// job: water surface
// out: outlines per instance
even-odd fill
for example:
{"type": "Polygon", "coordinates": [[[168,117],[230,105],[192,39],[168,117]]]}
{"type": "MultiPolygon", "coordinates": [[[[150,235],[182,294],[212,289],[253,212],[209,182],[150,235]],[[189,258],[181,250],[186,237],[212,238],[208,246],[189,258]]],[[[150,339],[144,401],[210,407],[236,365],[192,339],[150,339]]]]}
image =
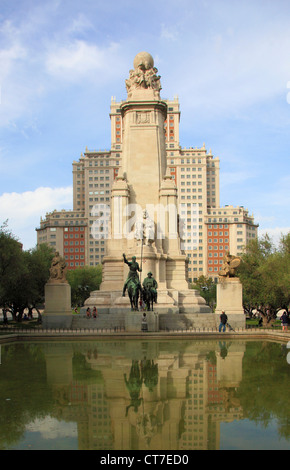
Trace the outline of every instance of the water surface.
{"type": "Polygon", "coordinates": [[[231,449],[290,449],[289,380],[290,365],[287,361],[288,350],[285,345],[274,342],[197,340],[119,340],[113,341],[63,341],[6,344],[1,346],[0,383],[0,449],[120,450],[175,451],[231,449]]]}

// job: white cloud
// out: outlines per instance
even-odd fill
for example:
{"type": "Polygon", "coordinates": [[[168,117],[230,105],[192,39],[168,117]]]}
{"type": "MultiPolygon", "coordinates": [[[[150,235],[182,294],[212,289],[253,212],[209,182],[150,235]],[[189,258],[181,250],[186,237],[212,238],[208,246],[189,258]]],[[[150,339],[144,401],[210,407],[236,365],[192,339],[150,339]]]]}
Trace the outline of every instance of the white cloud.
{"type": "Polygon", "coordinates": [[[8,20],[0,24],[0,87],[1,91],[0,114],[0,127],[14,127],[19,119],[23,118],[26,122],[40,110],[44,99],[60,90],[62,84],[79,83],[89,82],[105,84],[109,77],[114,79],[122,61],[118,43],[113,40],[101,46],[92,41],[76,38],[82,30],[92,29],[93,26],[84,14],[79,14],[67,21],[66,27],[53,30],[53,34],[49,34],[53,24],[54,5],[51,12],[47,4],[43,10],[39,9],[33,10],[27,21],[12,21],[8,20]]]}
{"type": "Polygon", "coordinates": [[[24,32],[20,27],[16,28],[10,21],[6,21],[2,26],[0,30],[2,47],[0,49],[0,80],[1,92],[0,115],[0,126],[11,126],[15,125],[15,121],[23,116],[28,116],[33,102],[42,91],[43,87],[34,63],[35,59],[35,54],[28,45],[24,32]]]}
{"type": "Polygon", "coordinates": [[[45,63],[48,73],[65,81],[74,81],[82,77],[86,77],[89,78],[88,74],[102,71],[108,72],[108,66],[110,62],[109,56],[113,54],[113,56],[118,48],[116,43],[111,44],[108,48],[102,48],[88,43],[83,40],[75,40],[64,46],[56,47],[48,53],[45,63]]]}
{"type": "Polygon", "coordinates": [[[40,187],[33,191],[28,191],[21,193],[11,192],[13,193],[5,193],[0,196],[0,222],[1,224],[8,219],[8,227],[23,245],[24,249],[33,248],[36,244],[36,235],[35,228],[39,226],[41,216],[44,217],[46,212],[50,212],[55,209],[59,210],[72,208],[72,200],[73,198],[72,187],[58,188],[40,187]]]}
{"type": "Polygon", "coordinates": [[[44,439],[54,439],[66,437],[77,437],[77,427],[76,423],[71,423],[63,421],[58,420],[49,416],[42,419],[37,419],[26,426],[26,430],[30,432],[39,432],[44,439]]]}
{"type": "Polygon", "coordinates": [[[267,228],[259,229],[258,234],[259,238],[260,238],[265,235],[268,234],[269,236],[272,240],[274,244],[278,247],[281,237],[287,235],[289,232],[290,234],[290,227],[276,227],[274,228],[267,228]]]}
{"type": "Polygon", "coordinates": [[[185,107],[198,109],[200,114],[206,114],[210,112],[212,117],[222,113],[228,115],[238,115],[249,107],[282,95],[284,93],[286,104],[287,96],[287,84],[290,79],[289,51],[290,45],[290,40],[286,29],[275,23],[271,26],[270,36],[267,27],[261,28],[230,31],[226,30],[221,32],[211,31],[204,37],[191,36],[178,58],[178,66],[167,79],[170,84],[170,88],[176,88],[176,73],[179,77],[179,95],[186,98],[185,107]],[[185,71],[180,80],[180,69],[185,71]],[[191,44],[191,49],[187,47],[191,44]]]}
{"type": "Polygon", "coordinates": [[[19,44],[15,43],[14,44],[6,45],[8,46],[0,51],[0,61],[1,65],[0,74],[0,79],[2,83],[13,71],[13,67],[17,61],[25,59],[27,52],[25,48],[19,44]]]}
{"type": "MultiPolygon", "coordinates": [[[[275,210],[285,208],[285,219],[289,218],[290,195],[287,189],[290,183],[290,176],[287,175],[273,181],[272,184],[262,188],[256,195],[256,201],[263,202],[264,205],[275,210]]],[[[284,169],[287,171],[287,168],[284,169]]]]}
{"type": "Polygon", "coordinates": [[[254,174],[247,171],[240,170],[242,171],[230,172],[222,172],[220,176],[221,181],[223,187],[233,185],[241,184],[246,181],[250,179],[255,177],[255,175],[254,174]]]}
{"type": "Polygon", "coordinates": [[[179,33],[176,26],[173,27],[171,24],[168,28],[165,24],[162,24],[161,27],[161,38],[166,40],[175,41],[178,39],[179,35],[179,33]]]}

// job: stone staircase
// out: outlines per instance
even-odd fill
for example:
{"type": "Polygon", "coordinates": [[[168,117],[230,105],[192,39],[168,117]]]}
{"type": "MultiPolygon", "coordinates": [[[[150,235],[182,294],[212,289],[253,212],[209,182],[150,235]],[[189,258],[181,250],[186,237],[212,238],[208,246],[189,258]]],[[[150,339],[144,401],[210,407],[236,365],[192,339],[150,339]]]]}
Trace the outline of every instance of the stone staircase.
{"type": "Polygon", "coordinates": [[[196,329],[199,328],[216,328],[216,322],[214,313],[188,314],[165,314],[159,315],[159,331],[188,330],[192,328],[196,329]]]}
{"type": "Polygon", "coordinates": [[[78,314],[80,315],[73,315],[72,324],[72,329],[118,329],[125,329],[125,315],[121,313],[111,314],[98,314],[97,318],[87,318],[86,315],[78,314]]]}
{"type": "MultiPolygon", "coordinates": [[[[158,315],[159,331],[185,330],[202,328],[216,328],[216,324],[215,315],[211,313],[191,314],[182,314],[161,313],[156,315],[158,315]]],[[[76,330],[81,329],[97,329],[126,330],[126,315],[136,315],[140,316],[141,312],[137,312],[135,313],[128,310],[128,312],[113,313],[107,314],[99,313],[97,318],[86,318],[86,316],[82,314],[77,315],[73,315],[72,324],[71,328],[76,330]]]]}

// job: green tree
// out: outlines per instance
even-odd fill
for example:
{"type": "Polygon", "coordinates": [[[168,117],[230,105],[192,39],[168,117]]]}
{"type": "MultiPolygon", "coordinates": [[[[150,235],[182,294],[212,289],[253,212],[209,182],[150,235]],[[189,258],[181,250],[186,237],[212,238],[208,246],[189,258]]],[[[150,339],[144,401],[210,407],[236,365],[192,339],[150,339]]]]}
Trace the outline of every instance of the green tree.
{"type": "Polygon", "coordinates": [[[90,291],[98,290],[102,280],[102,267],[103,266],[99,265],[95,267],[88,267],[80,268],[73,270],[69,270],[67,273],[67,279],[71,287],[71,300],[73,306],[83,306],[86,299],[90,296],[90,291]]]}
{"type": "Polygon", "coordinates": [[[26,425],[49,414],[53,414],[54,406],[53,391],[47,382],[45,355],[41,346],[30,343],[14,343],[16,344],[2,345],[1,377],[0,398],[0,450],[8,449],[18,443],[20,439],[24,437],[26,429],[26,425]]]}
{"type": "Polygon", "coordinates": [[[191,287],[198,290],[200,294],[206,301],[207,305],[208,305],[213,309],[216,303],[216,285],[211,277],[207,277],[203,275],[201,275],[191,287]]]}
{"type": "Polygon", "coordinates": [[[26,291],[27,293],[26,298],[27,306],[31,311],[34,307],[37,311],[40,318],[40,313],[38,306],[44,302],[45,285],[49,278],[49,271],[54,253],[54,250],[46,244],[42,244],[24,253],[28,270],[28,274],[26,277],[27,287],[26,291]]]}
{"type": "Polygon", "coordinates": [[[246,343],[246,348],[243,360],[243,370],[242,379],[237,390],[237,397],[239,398],[244,414],[244,418],[264,424],[265,428],[274,417],[277,421],[278,433],[286,439],[290,439],[290,426],[289,413],[285,410],[285,406],[289,391],[289,365],[286,360],[287,348],[278,343],[262,342],[252,342],[250,341],[246,343]]]}
{"type": "Polygon", "coordinates": [[[26,251],[22,250],[22,245],[7,228],[7,221],[0,228],[0,305],[5,308],[8,308],[11,312],[14,320],[21,321],[25,308],[36,308],[38,303],[44,302],[44,287],[49,277],[49,269],[53,255],[53,250],[46,245],[41,245],[31,250],[26,251]]]}
{"type": "Polygon", "coordinates": [[[280,244],[277,249],[267,234],[260,239],[253,240],[248,244],[242,257],[242,262],[238,270],[238,274],[243,286],[244,305],[247,310],[255,309],[259,311],[263,319],[263,325],[271,327],[276,318],[277,312],[281,309],[288,308],[290,301],[290,292],[289,288],[290,282],[290,233],[281,237],[280,244]]]}
{"type": "Polygon", "coordinates": [[[17,287],[21,281],[21,279],[26,273],[22,251],[22,246],[19,242],[9,230],[6,221],[0,227],[0,305],[3,307],[11,307],[11,300],[15,293],[17,293],[17,287]]]}

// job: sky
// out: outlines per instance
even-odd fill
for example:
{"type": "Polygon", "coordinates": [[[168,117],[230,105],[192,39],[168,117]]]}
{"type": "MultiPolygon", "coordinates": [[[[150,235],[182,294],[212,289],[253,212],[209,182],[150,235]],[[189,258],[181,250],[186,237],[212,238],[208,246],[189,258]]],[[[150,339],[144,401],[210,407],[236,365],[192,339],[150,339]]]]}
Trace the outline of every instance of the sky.
{"type": "Polygon", "coordinates": [[[125,85],[136,54],[141,51],[150,52],[161,77],[161,98],[172,99],[178,94],[181,109],[180,142],[181,147],[202,147],[203,143],[220,161],[220,203],[246,207],[259,225],[259,236],[267,233],[277,239],[290,230],[290,40],[289,29],[290,5],[288,0],[151,0],[143,2],[129,0],[0,0],[0,225],[8,219],[8,227],[23,244],[24,250],[36,246],[36,228],[46,213],[56,209],[72,209],[72,162],[79,159],[85,149],[110,149],[110,104],[112,95],[119,101],[127,98],[125,85]]]}

